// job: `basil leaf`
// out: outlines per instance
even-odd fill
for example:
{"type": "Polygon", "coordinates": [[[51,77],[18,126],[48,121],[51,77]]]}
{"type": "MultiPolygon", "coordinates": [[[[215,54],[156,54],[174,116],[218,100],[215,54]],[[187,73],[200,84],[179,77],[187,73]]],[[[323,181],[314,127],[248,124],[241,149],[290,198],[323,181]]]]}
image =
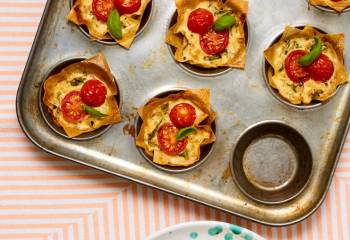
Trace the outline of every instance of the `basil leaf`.
{"type": "Polygon", "coordinates": [[[298,60],[299,64],[303,67],[309,66],[312,63],[321,55],[322,51],[322,40],[317,36],[313,39],[315,39],[315,43],[313,47],[310,52],[306,55],[302,57],[298,60]]]}
{"type": "Polygon", "coordinates": [[[196,132],[196,129],[192,127],[186,127],[188,128],[184,128],[178,131],[176,135],[176,140],[179,141],[180,141],[184,139],[188,136],[196,132]]]}
{"type": "Polygon", "coordinates": [[[119,40],[122,39],[122,25],[118,11],[114,9],[110,14],[107,21],[107,24],[109,32],[112,36],[119,40]]]}
{"type": "Polygon", "coordinates": [[[84,107],[85,112],[86,112],[93,117],[100,118],[108,116],[109,115],[104,114],[97,110],[93,108],[86,105],[84,107]]]}
{"type": "Polygon", "coordinates": [[[213,25],[214,30],[218,31],[222,31],[228,29],[234,25],[236,24],[236,18],[234,16],[227,14],[222,16],[215,21],[214,26],[213,25]]]}

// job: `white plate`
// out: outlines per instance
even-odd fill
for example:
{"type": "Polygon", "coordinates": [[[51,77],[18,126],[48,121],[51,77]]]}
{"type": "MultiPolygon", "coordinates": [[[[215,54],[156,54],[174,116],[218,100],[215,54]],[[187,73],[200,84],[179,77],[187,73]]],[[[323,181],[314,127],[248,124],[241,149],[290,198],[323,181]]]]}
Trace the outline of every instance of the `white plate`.
{"type": "Polygon", "coordinates": [[[153,235],[148,237],[147,240],[265,240],[262,237],[248,230],[238,226],[231,224],[222,222],[212,221],[200,221],[196,222],[190,222],[177,225],[169,227],[153,235]]]}

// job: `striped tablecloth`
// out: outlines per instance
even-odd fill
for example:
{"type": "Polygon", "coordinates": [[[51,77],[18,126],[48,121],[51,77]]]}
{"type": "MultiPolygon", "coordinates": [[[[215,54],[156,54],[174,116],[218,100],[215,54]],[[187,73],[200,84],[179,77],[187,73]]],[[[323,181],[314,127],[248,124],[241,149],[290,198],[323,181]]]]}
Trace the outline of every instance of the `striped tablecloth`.
{"type": "Polygon", "coordinates": [[[49,239],[53,240],[64,239],[85,240],[144,239],[148,235],[167,226],[189,221],[210,219],[234,223],[250,229],[269,239],[350,239],[350,145],[349,138],[346,145],[329,193],[321,208],[311,217],[299,224],[284,228],[273,228],[260,225],[157,191],[100,172],[71,162],[48,155],[32,145],[21,131],[16,118],[15,107],[15,95],[46,0],[0,0],[0,194],[0,239],[49,239]]]}

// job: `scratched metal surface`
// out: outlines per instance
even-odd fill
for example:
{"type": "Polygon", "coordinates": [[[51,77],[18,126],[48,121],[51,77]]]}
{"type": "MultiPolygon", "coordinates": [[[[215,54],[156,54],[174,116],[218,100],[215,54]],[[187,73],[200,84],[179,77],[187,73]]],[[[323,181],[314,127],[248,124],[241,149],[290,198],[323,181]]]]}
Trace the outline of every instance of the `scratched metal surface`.
{"type": "MultiPolygon", "coordinates": [[[[300,111],[281,104],[272,97],[265,85],[262,75],[262,67],[263,51],[274,36],[287,24],[309,23],[329,32],[345,32],[349,38],[350,30],[347,24],[350,20],[350,14],[346,13],[341,15],[326,13],[314,8],[308,9],[307,3],[303,0],[294,1],[282,0],[250,1],[249,20],[250,43],[245,71],[235,70],[215,78],[201,78],[190,75],[181,69],[173,60],[164,41],[168,23],[175,10],[174,0],[154,0],[154,12],[150,24],[136,40],[129,51],[117,46],[107,46],[88,41],[76,27],[66,21],[65,17],[69,10],[69,0],[56,1],[48,0],[44,17],[21,82],[17,98],[17,112],[19,121],[25,133],[36,145],[48,152],[160,189],[269,225],[285,225],[297,222],[309,215],[319,206],[328,188],[348,128],[350,84],[343,86],[334,98],[323,106],[312,110],[300,111]],[[170,174],[156,169],[143,159],[135,147],[133,137],[123,134],[123,128],[128,124],[132,125],[136,114],[135,108],[142,106],[150,97],[174,87],[184,87],[191,88],[210,87],[212,94],[212,106],[218,113],[218,137],[215,149],[209,160],[193,171],[179,174],[170,174]],[[80,142],[64,139],[53,132],[46,124],[40,114],[37,102],[39,87],[47,71],[56,63],[66,58],[95,55],[99,50],[104,52],[117,79],[122,96],[122,113],[125,119],[122,123],[114,126],[103,136],[93,140],[80,142]],[[282,120],[301,132],[310,145],[313,157],[313,169],[310,183],[301,195],[289,202],[278,205],[266,205],[257,203],[244,196],[233,182],[229,168],[229,161],[232,150],[240,133],[249,126],[263,120],[282,120]]],[[[347,53],[346,63],[348,70],[350,59],[347,53]]],[[[350,41],[346,41],[346,49],[349,50],[350,41]]]]}

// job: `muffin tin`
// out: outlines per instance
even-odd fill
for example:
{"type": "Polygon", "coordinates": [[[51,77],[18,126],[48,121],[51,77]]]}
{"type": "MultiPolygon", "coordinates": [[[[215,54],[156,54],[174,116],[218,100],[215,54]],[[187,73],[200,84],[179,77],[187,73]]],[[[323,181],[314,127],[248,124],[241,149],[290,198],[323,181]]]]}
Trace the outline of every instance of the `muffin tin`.
{"type": "MultiPolygon", "coordinates": [[[[350,107],[350,84],[340,87],[335,95],[325,104],[301,111],[287,104],[280,104],[270,93],[264,79],[263,51],[276,39],[275,33],[281,31],[288,24],[307,23],[329,32],[345,32],[346,38],[350,37],[350,29],[346,26],[350,19],[350,14],[326,14],[312,8],[308,10],[308,2],[283,0],[277,1],[268,0],[257,3],[250,1],[249,18],[249,46],[245,70],[232,69],[224,74],[207,77],[180,70],[165,42],[166,33],[175,11],[174,1],[153,0],[151,19],[146,30],[136,39],[129,50],[116,46],[102,45],[92,41],[87,41],[78,27],[65,21],[71,5],[69,0],[63,2],[48,0],[18,91],[16,104],[18,120],[24,132],[33,143],[49,153],[89,166],[220,209],[233,214],[268,225],[283,226],[298,222],[312,214],[322,203],[331,182],[349,126],[350,107]],[[185,169],[172,169],[156,166],[136,149],[134,135],[141,123],[136,110],[159,93],[167,94],[172,90],[210,87],[212,107],[218,114],[214,127],[218,140],[204,152],[205,156],[198,164],[185,169]],[[105,54],[111,69],[117,78],[124,121],[103,130],[99,137],[80,139],[68,139],[51,126],[41,102],[42,94],[42,81],[56,69],[85,56],[94,56],[99,50],[105,54]],[[272,150],[284,149],[285,155],[279,152],[262,162],[262,156],[266,157],[270,146],[272,150]],[[258,164],[270,163],[277,166],[272,172],[258,164]],[[61,59],[71,59],[66,62],[61,59]]],[[[347,51],[345,62],[348,70],[349,56],[347,51]]],[[[349,50],[349,40],[344,48],[349,50]]]]}

